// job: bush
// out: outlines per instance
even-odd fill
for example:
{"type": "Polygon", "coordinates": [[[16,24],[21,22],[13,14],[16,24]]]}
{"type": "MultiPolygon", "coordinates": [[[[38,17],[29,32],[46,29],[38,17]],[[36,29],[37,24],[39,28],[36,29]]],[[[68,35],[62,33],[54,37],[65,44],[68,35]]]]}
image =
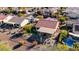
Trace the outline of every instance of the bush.
{"type": "Polygon", "coordinates": [[[8,44],[9,43],[4,42],[0,42],[0,51],[11,51],[12,50],[8,44]]]}
{"type": "Polygon", "coordinates": [[[18,16],[26,16],[26,14],[22,13],[18,13],[18,16]]]}
{"type": "Polygon", "coordinates": [[[63,30],[68,30],[66,26],[61,26],[60,29],[63,30]]]}
{"type": "Polygon", "coordinates": [[[62,42],[63,39],[67,37],[68,33],[66,30],[62,30],[60,33],[59,40],[59,42],[62,42]]]}
{"type": "Polygon", "coordinates": [[[69,50],[68,46],[63,44],[60,44],[60,42],[57,46],[58,50],[62,51],[66,51],[69,50]]]}
{"type": "Polygon", "coordinates": [[[66,18],[63,16],[59,18],[60,23],[61,22],[65,22],[66,18]]]}
{"type": "Polygon", "coordinates": [[[42,20],[43,18],[44,17],[40,15],[38,16],[37,17],[37,18],[42,20]]]}
{"type": "Polygon", "coordinates": [[[32,24],[28,24],[23,27],[26,32],[27,33],[31,33],[32,31],[33,25],[32,24]]]}

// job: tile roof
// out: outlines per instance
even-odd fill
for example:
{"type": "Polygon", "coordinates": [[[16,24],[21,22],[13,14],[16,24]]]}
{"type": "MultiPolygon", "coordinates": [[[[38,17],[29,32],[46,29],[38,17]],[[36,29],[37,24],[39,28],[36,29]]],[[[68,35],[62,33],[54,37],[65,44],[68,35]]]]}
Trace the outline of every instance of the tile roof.
{"type": "Polygon", "coordinates": [[[37,31],[45,33],[53,34],[55,31],[55,29],[53,29],[41,27],[41,28],[37,30],[37,31]]]}
{"type": "Polygon", "coordinates": [[[22,20],[23,22],[25,18],[23,17],[18,17],[16,16],[14,17],[7,22],[13,22],[17,24],[21,24],[22,22],[22,20]]]}
{"type": "Polygon", "coordinates": [[[76,19],[72,20],[74,19],[69,19],[69,20],[65,22],[68,24],[79,24],[79,19],[76,19]]]}
{"type": "Polygon", "coordinates": [[[49,17],[43,20],[47,20],[52,21],[57,21],[57,19],[56,18],[52,18],[49,17]]]}
{"type": "Polygon", "coordinates": [[[66,15],[72,18],[79,18],[79,7],[70,7],[66,8],[67,9],[63,12],[69,13],[66,15]]]}
{"type": "Polygon", "coordinates": [[[0,15],[0,20],[4,20],[7,16],[5,15],[0,15]]]}
{"type": "Polygon", "coordinates": [[[44,27],[49,28],[56,29],[56,27],[58,23],[58,21],[54,21],[46,20],[42,20],[38,21],[38,23],[36,25],[36,27],[44,27]]]}

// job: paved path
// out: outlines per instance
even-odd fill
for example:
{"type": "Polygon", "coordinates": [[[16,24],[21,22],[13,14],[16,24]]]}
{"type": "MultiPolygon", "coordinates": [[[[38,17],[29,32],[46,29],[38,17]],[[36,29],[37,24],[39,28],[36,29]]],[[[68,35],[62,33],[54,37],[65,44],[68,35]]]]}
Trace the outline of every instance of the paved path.
{"type": "Polygon", "coordinates": [[[3,41],[8,42],[11,48],[12,47],[16,44],[16,43],[12,41],[9,40],[9,36],[4,34],[1,34],[0,32],[0,40],[3,41]]]}
{"type": "Polygon", "coordinates": [[[69,33],[69,34],[74,36],[79,37],[79,34],[69,33]]]}

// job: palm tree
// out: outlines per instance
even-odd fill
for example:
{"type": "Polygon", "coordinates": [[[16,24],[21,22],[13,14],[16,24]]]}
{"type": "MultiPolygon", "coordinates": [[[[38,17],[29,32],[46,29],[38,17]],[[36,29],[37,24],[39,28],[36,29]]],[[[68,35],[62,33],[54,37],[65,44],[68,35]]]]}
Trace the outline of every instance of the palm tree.
{"type": "Polygon", "coordinates": [[[63,30],[60,32],[59,41],[60,42],[62,43],[63,38],[66,38],[68,36],[68,32],[65,30],[63,30]]]}

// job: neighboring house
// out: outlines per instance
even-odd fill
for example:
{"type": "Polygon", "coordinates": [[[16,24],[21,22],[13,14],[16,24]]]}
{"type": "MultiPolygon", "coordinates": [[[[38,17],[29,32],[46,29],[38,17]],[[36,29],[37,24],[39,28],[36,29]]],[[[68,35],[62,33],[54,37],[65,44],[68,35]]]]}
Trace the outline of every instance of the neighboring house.
{"type": "Polygon", "coordinates": [[[30,15],[26,18],[30,21],[28,22],[33,22],[34,21],[34,17],[31,15],[30,15]]]}
{"type": "Polygon", "coordinates": [[[59,22],[58,21],[54,21],[46,20],[42,20],[38,21],[38,23],[36,25],[37,31],[40,32],[44,33],[53,34],[55,31],[56,33],[57,28],[58,30],[59,22]]]}
{"type": "Polygon", "coordinates": [[[6,22],[13,17],[9,15],[5,15],[1,14],[0,17],[0,22],[6,22]]]}
{"type": "Polygon", "coordinates": [[[4,20],[5,23],[9,21],[8,20],[12,19],[14,17],[10,15],[7,15],[7,16],[4,20]]]}
{"type": "Polygon", "coordinates": [[[66,13],[66,17],[67,16],[72,19],[78,19],[79,17],[79,8],[77,7],[70,7],[66,8],[66,10],[62,11],[66,13]]]}
{"type": "Polygon", "coordinates": [[[73,33],[78,34],[79,34],[79,19],[74,19],[76,20],[69,20],[66,22],[67,26],[69,26],[73,28],[71,29],[73,33]]]}
{"type": "Polygon", "coordinates": [[[31,24],[31,22],[34,22],[39,20],[39,18],[35,18],[35,17],[31,15],[27,17],[27,18],[31,24]]]}
{"type": "Polygon", "coordinates": [[[4,21],[7,16],[5,15],[0,15],[0,22],[4,21]]]}
{"type": "Polygon", "coordinates": [[[48,8],[44,8],[43,11],[43,16],[46,18],[51,16],[51,12],[48,8]]]}
{"type": "Polygon", "coordinates": [[[7,7],[0,7],[0,11],[7,10],[9,8],[7,7]]]}
{"type": "Polygon", "coordinates": [[[70,12],[66,15],[71,19],[78,19],[79,17],[79,15],[75,13],[71,12],[70,12]]]}
{"type": "Polygon", "coordinates": [[[30,22],[25,18],[23,17],[19,17],[15,16],[13,17],[6,22],[7,23],[9,23],[15,25],[22,27],[28,23],[30,22]]]}
{"type": "Polygon", "coordinates": [[[75,24],[73,26],[73,32],[77,34],[79,34],[79,23],[75,24]]]}
{"type": "Polygon", "coordinates": [[[51,12],[56,13],[58,11],[59,7],[51,7],[49,8],[51,12]]]}
{"type": "Polygon", "coordinates": [[[49,17],[43,20],[47,20],[52,21],[57,21],[57,19],[56,18],[52,18],[49,17]]]}

